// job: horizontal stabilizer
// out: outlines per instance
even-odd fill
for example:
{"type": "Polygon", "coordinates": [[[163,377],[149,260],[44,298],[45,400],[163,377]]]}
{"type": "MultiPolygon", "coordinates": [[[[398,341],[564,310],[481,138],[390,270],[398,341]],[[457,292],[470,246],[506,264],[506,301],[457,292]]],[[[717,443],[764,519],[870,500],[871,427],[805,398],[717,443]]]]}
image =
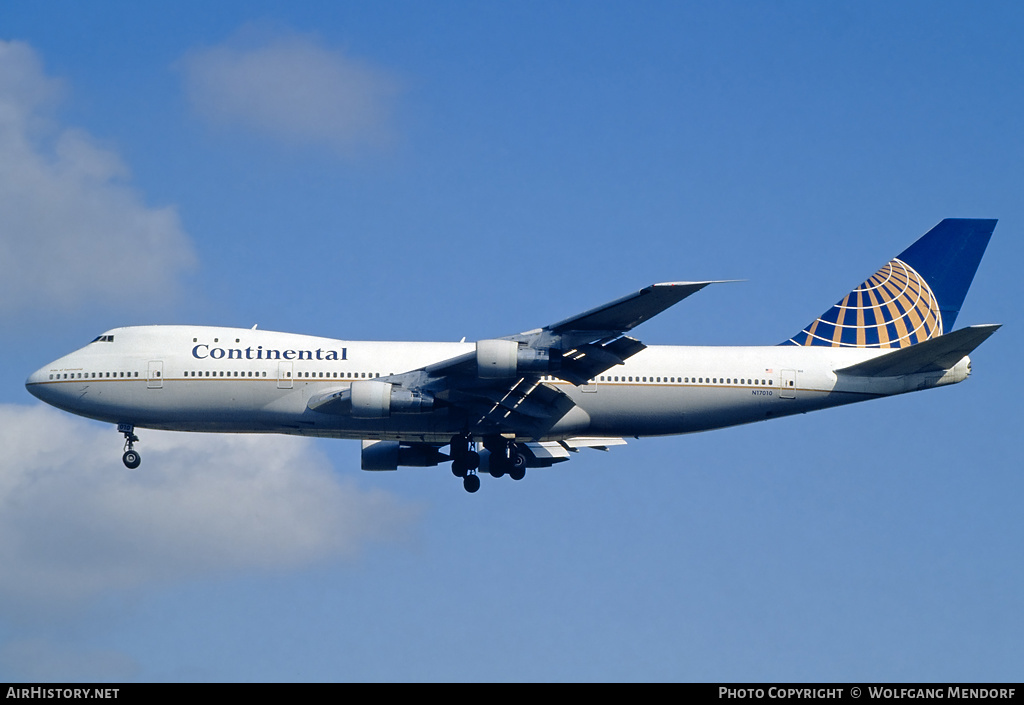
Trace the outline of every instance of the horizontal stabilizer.
{"type": "Polygon", "coordinates": [[[986,324],[972,326],[930,339],[905,348],[901,348],[858,364],[837,370],[837,374],[856,376],[889,377],[945,370],[950,369],[1000,328],[1002,324],[986,324]]]}

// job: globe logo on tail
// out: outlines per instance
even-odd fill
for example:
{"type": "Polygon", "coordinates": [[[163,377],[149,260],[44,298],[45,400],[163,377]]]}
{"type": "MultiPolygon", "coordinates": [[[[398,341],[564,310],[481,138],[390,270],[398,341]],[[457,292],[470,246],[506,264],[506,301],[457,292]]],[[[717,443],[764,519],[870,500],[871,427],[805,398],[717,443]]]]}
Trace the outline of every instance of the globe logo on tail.
{"type": "Polygon", "coordinates": [[[934,293],[922,276],[908,264],[898,258],[890,261],[877,272],[790,340],[790,344],[809,346],[886,348],[903,348],[943,334],[942,316],[934,293]]]}

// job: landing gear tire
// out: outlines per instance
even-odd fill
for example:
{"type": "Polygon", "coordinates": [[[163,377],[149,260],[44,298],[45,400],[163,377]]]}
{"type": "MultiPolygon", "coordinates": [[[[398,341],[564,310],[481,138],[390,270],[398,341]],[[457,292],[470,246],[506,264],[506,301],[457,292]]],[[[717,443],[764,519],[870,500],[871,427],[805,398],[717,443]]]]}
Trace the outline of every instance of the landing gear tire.
{"type": "Polygon", "coordinates": [[[125,439],[124,452],[122,459],[125,466],[129,469],[136,469],[141,464],[141,457],[138,452],[134,451],[134,443],[138,442],[139,438],[134,433],[134,426],[126,423],[122,423],[118,425],[118,431],[124,435],[125,439]]]}
{"type": "Polygon", "coordinates": [[[510,468],[510,475],[512,470],[521,470],[525,471],[528,461],[526,455],[517,449],[513,447],[510,452],[508,460],[510,468]]]}
{"type": "Polygon", "coordinates": [[[480,459],[479,454],[474,451],[466,451],[466,452],[456,456],[452,463],[452,473],[457,477],[466,477],[469,471],[475,470],[479,467],[480,459]]]}
{"type": "Polygon", "coordinates": [[[480,480],[478,474],[467,474],[464,478],[464,489],[470,493],[474,493],[478,491],[480,487],[480,480]]]}
{"type": "Polygon", "coordinates": [[[509,468],[508,473],[512,479],[518,481],[524,479],[528,462],[527,456],[517,448],[513,446],[510,450],[508,461],[509,468]]]}
{"type": "Polygon", "coordinates": [[[507,460],[493,454],[490,459],[489,472],[493,478],[502,478],[510,469],[507,460]]]}

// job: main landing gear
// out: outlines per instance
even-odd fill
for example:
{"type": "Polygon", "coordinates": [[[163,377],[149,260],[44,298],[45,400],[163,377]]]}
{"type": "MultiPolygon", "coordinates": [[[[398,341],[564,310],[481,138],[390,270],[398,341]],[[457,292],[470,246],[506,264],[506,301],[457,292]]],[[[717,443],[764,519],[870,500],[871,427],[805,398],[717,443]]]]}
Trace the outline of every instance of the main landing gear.
{"type": "Polygon", "coordinates": [[[134,426],[131,424],[118,424],[118,432],[123,433],[125,438],[124,453],[121,460],[128,469],[136,469],[141,463],[141,457],[139,453],[134,450],[134,443],[139,442],[139,438],[134,433],[134,426]]]}
{"type": "MultiPolygon", "coordinates": [[[[489,453],[488,460],[488,471],[494,478],[499,478],[506,474],[514,480],[519,481],[525,477],[528,460],[527,455],[515,442],[499,437],[489,437],[484,439],[483,444],[489,453]]],[[[471,436],[469,434],[453,436],[450,447],[450,456],[452,460],[452,474],[463,479],[464,487],[467,492],[474,493],[480,489],[480,479],[476,471],[480,468],[480,454],[474,450],[471,436]]]]}
{"type": "Polygon", "coordinates": [[[450,456],[452,460],[452,474],[463,479],[464,487],[467,492],[474,493],[479,490],[480,480],[476,472],[480,463],[480,456],[472,447],[473,443],[469,435],[457,435],[452,438],[450,446],[450,456]]]}
{"type": "Polygon", "coordinates": [[[519,481],[525,477],[527,464],[527,457],[517,444],[512,441],[501,438],[495,439],[485,439],[484,443],[490,454],[489,472],[495,479],[507,474],[514,480],[519,481]]]}

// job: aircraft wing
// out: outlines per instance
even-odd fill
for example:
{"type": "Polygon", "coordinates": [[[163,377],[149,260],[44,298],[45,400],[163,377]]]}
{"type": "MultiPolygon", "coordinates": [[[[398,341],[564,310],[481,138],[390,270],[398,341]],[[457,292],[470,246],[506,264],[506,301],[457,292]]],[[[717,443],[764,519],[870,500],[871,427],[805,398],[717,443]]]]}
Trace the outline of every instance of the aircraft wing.
{"type": "Polygon", "coordinates": [[[323,413],[388,415],[392,413],[447,407],[465,415],[468,427],[478,433],[511,433],[539,438],[575,407],[571,399],[554,385],[543,382],[548,375],[580,386],[647,347],[624,333],[715,281],[657,283],[604,305],[542,328],[498,339],[477,341],[476,350],[408,372],[353,383],[310,399],[307,406],[323,413]]]}
{"type": "Polygon", "coordinates": [[[698,282],[671,282],[655,284],[603,305],[568,318],[538,330],[525,332],[509,338],[533,348],[556,350],[561,353],[560,368],[553,375],[577,385],[582,384],[646,348],[640,341],[625,335],[628,331],[710,284],[720,282],[702,281],[698,282]]]}
{"type": "Polygon", "coordinates": [[[532,349],[550,351],[559,355],[558,369],[551,374],[575,385],[580,385],[616,365],[620,364],[646,347],[639,341],[624,334],[628,331],[710,284],[718,281],[657,283],[608,303],[537,330],[529,331],[506,338],[532,349]]]}
{"type": "Polygon", "coordinates": [[[705,281],[701,282],[677,282],[657,283],[604,305],[571,317],[547,327],[553,333],[565,335],[593,332],[626,332],[710,284],[720,282],[705,281]]]}

